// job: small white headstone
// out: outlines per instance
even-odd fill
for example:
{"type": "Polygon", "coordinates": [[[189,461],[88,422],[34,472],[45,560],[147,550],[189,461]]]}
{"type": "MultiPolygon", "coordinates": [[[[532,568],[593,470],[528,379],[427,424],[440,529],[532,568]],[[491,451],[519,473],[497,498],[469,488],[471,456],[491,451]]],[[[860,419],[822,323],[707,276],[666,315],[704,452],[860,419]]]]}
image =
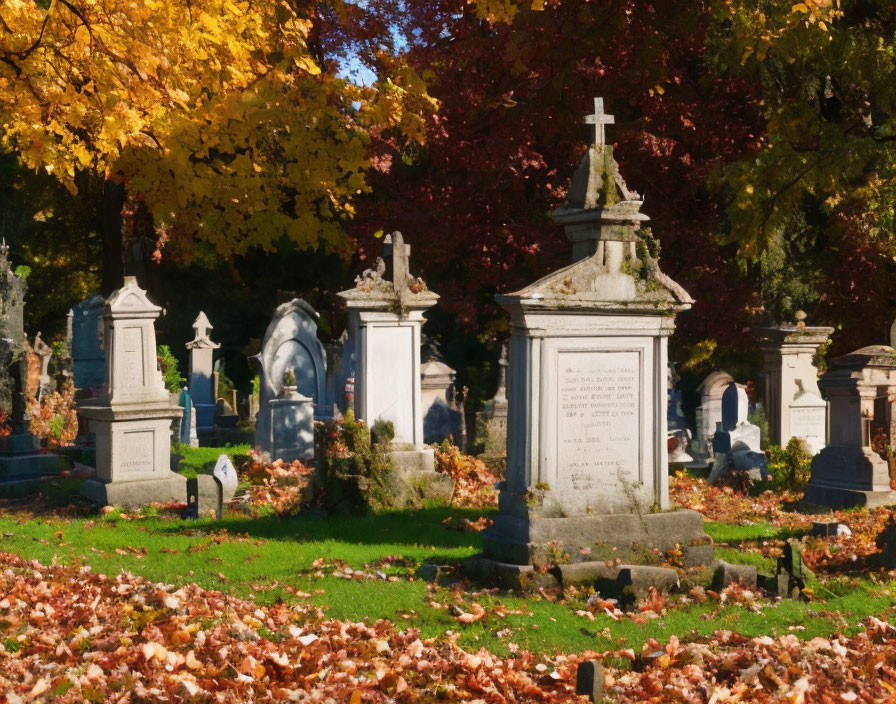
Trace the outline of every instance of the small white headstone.
{"type": "Polygon", "coordinates": [[[238,484],[238,475],[230,459],[225,453],[219,456],[212,475],[220,482],[222,489],[222,502],[227,503],[232,499],[236,491],[238,484]]]}

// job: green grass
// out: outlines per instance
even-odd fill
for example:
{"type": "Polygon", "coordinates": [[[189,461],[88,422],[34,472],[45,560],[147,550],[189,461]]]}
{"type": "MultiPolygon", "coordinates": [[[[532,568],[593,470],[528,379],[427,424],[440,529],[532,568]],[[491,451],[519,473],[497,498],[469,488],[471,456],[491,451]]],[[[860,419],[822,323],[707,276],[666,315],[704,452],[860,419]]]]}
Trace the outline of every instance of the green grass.
{"type": "MultiPolygon", "coordinates": [[[[176,584],[190,582],[268,603],[296,598],[284,585],[305,591],[330,616],[341,619],[389,619],[400,628],[415,626],[427,637],[458,631],[461,646],[474,649],[484,646],[498,653],[508,653],[508,642],[541,653],[573,652],[591,649],[640,648],[646,639],[706,635],[717,629],[730,629],[752,636],[785,634],[793,627],[805,627],[794,632],[801,637],[825,636],[845,626],[851,628],[867,615],[885,615],[893,603],[884,586],[865,580],[845,581],[816,589],[820,603],[768,602],[760,614],[743,607],[712,602],[670,609],[663,617],[642,624],[598,614],[594,622],[574,614],[583,604],[585,594],[566,602],[552,602],[537,594],[487,593],[468,583],[457,590],[425,583],[413,577],[415,567],[424,562],[455,563],[480,550],[481,535],[446,530],[441,523],[451,515],[475,519],[483,513],[430,505],[423,509],[359,516],[256,518],[230,513],[222,520],[181,521],[156,517],[122,520],[114,513],[104,517],[69,519],[36,516],[24,521],[14,513],[0,514],[0,549],[38,560],[90,564],[96,571],[112,574],[124,569],[157,581],[176,584]],[[332,566],[312,567],[317,559],[343,561],[352,568],[398,576],[398,582],[377,579],[349,580],[332,576],[332,566]],[[454,604],[459,597],[468,606],[475,599],[491,613],[480,622],[462,626],[438,605],[454,604]],[[490,609],[498,605],[525,613],[497,617],[490,609]],[[380,564],[386,556],[400,556],[403,560],[380,564]]],[[[710,535],[730,541],[779,537],[772,526],[730,526],[708,523],[710,535]]],[[[774,562],[737,548],[719,548],[718,557],[734,562],[751,562],[771,573],[774,562]]]]}
{"type": "Polygon", "coordinates": [[[177,471],[188,478],[192,478],[199,474],[211,474],[219,456],[226,453],[237,468],[248,457],[251,446],[247,444],[226,445],[222,447],[205,447],[193,448],[187,445],[178,444],[171,450],[182,457],[177,471]]]}

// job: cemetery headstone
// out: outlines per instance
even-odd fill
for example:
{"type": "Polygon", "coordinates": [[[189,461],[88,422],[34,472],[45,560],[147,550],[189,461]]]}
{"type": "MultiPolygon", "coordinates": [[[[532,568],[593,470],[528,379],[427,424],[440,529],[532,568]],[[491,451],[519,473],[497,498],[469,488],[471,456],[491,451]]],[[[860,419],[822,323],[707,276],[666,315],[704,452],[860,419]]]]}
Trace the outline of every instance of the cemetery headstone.
{"type": "Polygon", "coordinates": [[[212,341],[209,334],[213,327],[204,312],[200,312],[193,324],[194,339],[186,344],[189,354],[189,393],[195,408],[195,421],[197,432],[207,432],[212,430],[214,423],[215,399],[214,378],[214,351],[220,348],[220,344],[212,341]]]}
{"type": "Polygon", "coordinates": [[[73,368],[73,380],[76,389],[100,389],[104,380],[105,369],[103,314],[106,299],[96,293],[71,308],[71,338],[70,345],[73,368]]]}
{"type": "Polygon", "coordinates": [[[477,444],[482,446],[482,453],[485,458],[501,457],[506,454],[508,401],[507,391],[508,346],[506,342],[502,347],[501,355],[498,361],[499,380],[496,394],[477,415],[477,444]]]}
{"type": "Polygon", "coordinates": [[[234,466],[229,457],[225,454],[221,454],[217,461],[212,474],[220,483],[222,488],[222,499],[224,503],[230,502],[234,496],[238,486],[238,475],[234,466]]]}
{"type": "MultiPolygon", "coordinates": [[[[702,516],[693,511],[671,511],[668,488],[667,421],[667,342],[674,329],[675,314],[691,307],[693,298],[660,270],[643,245],[639,229],[649,218],[639,210],[643,202],[623,181],[612,152],[598,129],[570,184],[567,204],[552,214],[573,243],[573,263],[514,293],[495,297],[509,313],[511,334],[508,391],[509,402],[506,479],[500,485],[499,511],[492,526],[483,533],[484,554],[467,562],[470,571],[494,575],[500,582],[521,584],[555,562],[558,550],[577,565],[593,566],[596,574],[606,569],[606,559],[639,560],[633,543],[648,551],[683,547],[685,564],[697,565],[712,559],[712,543],[703,530],[702,516]]],[[[605,117],[599,100],[593,120],[605,117]]]]}
{"type": "Polygon", "coordinates": [[[807,503],[835,507],[867,506],[872,507],[896,503],[896,493],[891,489],[888,463],[871,448],[872,428],[889,428],[893,413],[893,400],[896,396],[896,350],[886,346],[869,346],[832,360],[829,371],[820,378],[820,385],[830,404],[829,443],[813,458],[811,476],[803,498],[807,503]]]}
{"type": "Polygon", "coordinates": [[[819,348],[827,342],[834,328],[828,327],[806,327],[804,314],[798,313],[796,324],[754,329],[753,334],[761,341],[764,357],[764,393],[765,407],[768,414],[770,442],[785,447],[793,436],[804,440],[812,454],[817,454],[825,446],[827,423],[827,403],[821,396],[818,384],[818,371],[813,364],[813,359],[819,348]]]}
{"type": "Polygon", "coordinates": [[[692,453],[698,462],[707,458],[711,461],[714,456],[712,445],[712,441],[718,425],[722,420],[722,395],[734,379],[726,371],[716,371],[708,375],[696,390],[700,393],[701,401],[698,413],[702,421],[696,429],[694,442],[692,444],[692,453]]]}
{"type": "Polygon", "coordinates": [[[712,484],[731,470],[745,471],[755,480],[765,481],[768,477],[768,469],[766,460],[761,448],[761,428],[748,422],[749,401],[745,388],[731,380],[722,396],[722,418],[713,437],[713,448],[715,456],[713,468],[708,480],[712,484]]]}
{"type": "Polygon", "coordinates": [[[88,419],[96,437],[96,479],[85,482],[81,493],[99,505],[139,505],[155,501],[184,500],[186,496],[186,479],[170,470],[171,423],[182,414],[166,389],[158,365],[154,323],[162,309],[151,303],[134,277],[125,277],[124,286],[112,294],[105,304],[103,314],[106,363],[104,382],[97,397],[79,401],[79,410],[88,419]]]}
{"type": "Polygon", "coordinates": [[[686,465],[692,463],[695,459],[686,451],[691,439],[691,430],[682,409],[682,392],[676,387],[679,379],[673,364],[668,366],[668,383],[667,424],[669,460],[670,465],[686,465]]]}
{"type": "Polygon", "coordinates": [[[366,270],[356,278],[355,288],[339,293],[348,310],[350,336],[356,359],[354,382],[354,409],[356,417],[365,421],[371,426],[378,420],[389,421],[393,424],[395,432],[393,457],[399,465],[411,472],[434,472],[433,450],[424,447],[421,377],[421,328],[424,321],[423,313],[437,302],[438,295],[429,290],[421,278],[412,276],[409,269],[410,246],[405,243],[401,233],[395,232],[384,239],[384,256],[378,258],[376,267],[366,270]]]}
{"type": "Polygon", "coordinates": [[[283,458],[306,459],[313,457],[313,418],[315,404],[326,404],[326,361],[324,347],[317,337],[318,313],[303,299],[294,299],[280,305],[266,331],[261,352],[253,358],[258,366],[260,386],[259,405],[255,431],[255,446],[261,450],[283,458]],[[309,456],[309,437],[311,452],[309,456]]]}
{"type": "Polygon", "coordinates": [[[185,387],[180,393],[178,397],[178,404],[183,410],[180,421],[179,432],[179,443],[193,447],[199,447],[199,442],[197,432],[197,414],[189,392],[185,387]]]}
{"type": "Polygon", "coordinates": [[[9,260],[9,249],[4,239],[0,245],[0,404],[8,412],[10,434],[0,438],[0,490],[5,495],[22,495],[32,490],[39,479],[56,474],[59,469],[58,456],[42,452],[39,439],[29,431],[30,417],[27,404],[29,374],[27,352],[30,348],[24,334],[24,297],[27,287],[25,278],[16,274],[9,260]]]}
{"type": "Polygon", "coordinates": [[[464,418],[462,404],[458,405],[458,395],[455,389],[456,371],[446,364],[434,345],[424,347],[421,368],[421,398],[423,413],[423,435],[425,444],[439,444],[444,440],[451,438],[456,446],[462,447],[464,418]]]}
{"type": "Polygon", "coordinates": [[[224,516],[225,507],[234,496],[238,482],[237,474],[227,454],[221,454],[211,475],[200,474],[193,478],[187,480],[187,518],[199,518],[211,512],[215,513],[216,518],[220,520],[224,516]]]}

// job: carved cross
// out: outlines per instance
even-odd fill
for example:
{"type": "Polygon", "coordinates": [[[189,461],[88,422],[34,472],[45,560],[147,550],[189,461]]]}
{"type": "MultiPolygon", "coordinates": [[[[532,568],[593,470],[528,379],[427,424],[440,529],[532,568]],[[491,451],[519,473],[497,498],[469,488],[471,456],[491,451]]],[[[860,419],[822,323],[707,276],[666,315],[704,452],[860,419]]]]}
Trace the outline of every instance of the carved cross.
{"type": "Polygon", "coordinates": [[[397,231],[388,236],[384,241],[387,257],[391,248],[393,282],[397,292],[407,287],[407,281],[410,274],[409,268],[410,246],[405,244],[401,233],[397,231]]]}
{"type": "Polygon", "coordinates": [[[605,145],[605,133],[604,126],[607,124],[614,124],[614,116],[604,112],[603,98],[594,98],[594,114],[585,116],[585,123],[594,126],[594,145],[605,145]]]}

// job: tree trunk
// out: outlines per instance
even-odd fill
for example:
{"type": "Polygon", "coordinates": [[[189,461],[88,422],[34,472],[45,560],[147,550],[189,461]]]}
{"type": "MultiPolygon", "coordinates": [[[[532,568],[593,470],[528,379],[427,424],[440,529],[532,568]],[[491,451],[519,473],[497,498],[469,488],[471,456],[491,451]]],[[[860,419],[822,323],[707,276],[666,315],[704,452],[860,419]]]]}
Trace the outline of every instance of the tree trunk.
{"type": "Polygon", "coordinates": [[[98,229],[101,237],[102,247],[102,295],[108,296],[123,285],[124,265],[122,208],[125,202],[126,192],[123,184],[118,184],[106,179],[102,186],[102,196],[98,220],[98,229]]]}

